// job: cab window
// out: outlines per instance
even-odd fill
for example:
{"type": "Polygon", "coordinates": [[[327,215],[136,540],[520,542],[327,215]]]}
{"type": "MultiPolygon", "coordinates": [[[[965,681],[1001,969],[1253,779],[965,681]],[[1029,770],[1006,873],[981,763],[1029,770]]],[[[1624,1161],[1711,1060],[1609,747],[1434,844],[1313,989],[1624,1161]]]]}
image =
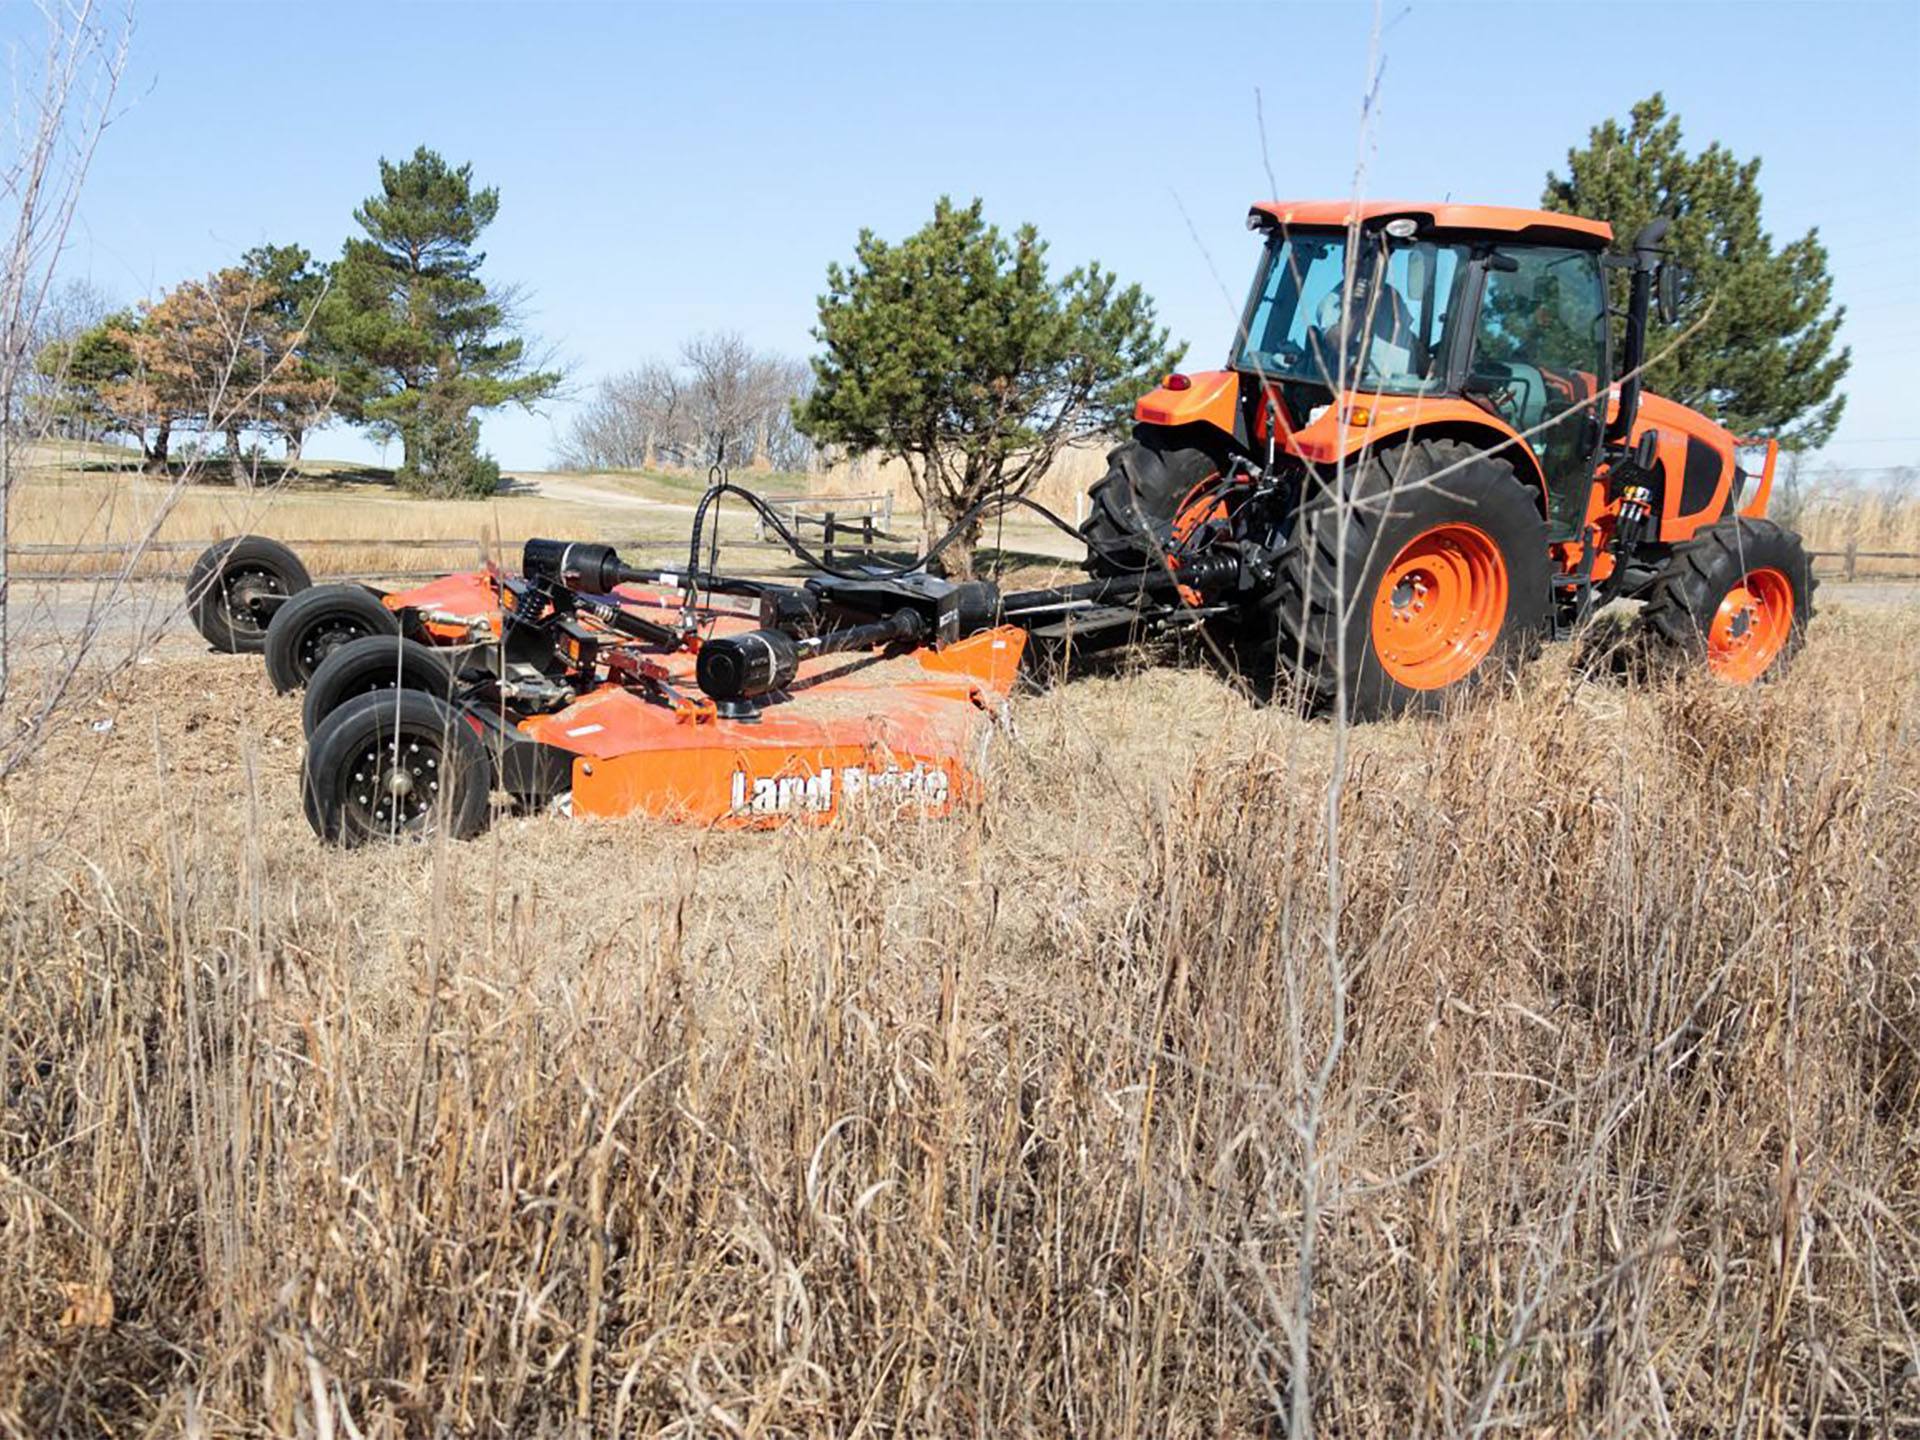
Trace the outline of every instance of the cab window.
{"type": "Polygon", "coordinates": [[[1583,518],[1595,431],[1590,419],[1605,379],[1606,295],[1598,251],[1548,246],[1501,246],[1486,274],[1470,368],[1472,388],[1527,438],[1547,477],[1555,533],[1575,531],[1583,518]]]}

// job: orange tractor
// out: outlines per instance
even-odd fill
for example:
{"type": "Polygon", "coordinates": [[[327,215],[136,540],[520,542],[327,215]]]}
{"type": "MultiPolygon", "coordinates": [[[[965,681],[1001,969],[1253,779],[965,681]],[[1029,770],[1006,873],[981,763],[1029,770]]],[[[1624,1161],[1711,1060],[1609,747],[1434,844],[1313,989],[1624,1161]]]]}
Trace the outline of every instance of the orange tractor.
{"type": "Polygon", "coordinates": [[[1769,675],[1797,648],[1811,613],[1812,573],[1799,538],[1764,518],[1778,449],[1769,441],[1757,475],[1739,465],[1735,437],[1698,412],[1645,392],[1639,382],[1654,299],[1673,312],[1658,221],[1615,258],[1606,224],[1547,212],[1474,206],[1274,202],[1250,213],[1267,244],[1228,369],[1168,379],[1138,402],[1133,438],[1115,449],[1078,530],[1022,496],[989,495],[926,553],[900,565],[838,565],[811,555],[764,500],[720,477],[696,506],[685,566],[645,570],[593,542],[528,541],[516,574],[495,567],[396,594],[310,584],[296,557],[274,542],[243,536],[202,556],[188,590],[197,625],[218,648],[264,650],[278,688],[306,687],[305,804],[315,831],[336,843],[484,824],[494,793],[523,806],[755,826],[831,816],[873,802],[939,812],[977,790],[984,746],[1026,654],[1062,647],[1097,648],[1158,631],[1204,630],[1262,686],[1359,719],[1429,707],[1514,665],[1615,598],[1643,601],[1627,654],[1688,658],[1733,683],[1769,675]],[[931,574],[941,552],[977,521],[1019,504],[1085,541],[1087,581],[1020,592],[931,574]],[[701,559],[711,508],[727,494],[742,498],[814,573],[797,583],[726,576],[701,559]],[[1630,270],[1624,347],[1613,354],[1606,271],[1630,270]]]}
{"type": "Polygon", "coordinates": [[[1233,593],[1189,596],[1216,616],[1258,681],[1295,679],[1308,700],[1361,718],[1425,707],[1528,656],[1542,638],[1566,635],[1611,599],[1644,601],[1626,653],[1693,657],[1730,682],[1750,682],[1773,670],[1797,647],[1811,613],[1813,577],[1799,538],[1765,518],[1778,444],[1768,440],[1757,475],[1740,466],[1736,437],[1700,413],[1642,389],[1648,317],[1656,298],[1671,319],[1674,273],[1660,262],[1666,222],[1650,224],[1626,256],[1609,255],[1606,223],[1542,211],[1453,204],[1274,202],[1254,206],[1248,222],[1267,242],[1228,370],[1172,377],[1138,403],[1133,440],[1114,451],[1085,530],[1095,570],[1182,565],[1226,548],[1244,562],[1233,593]],[[1620,266],[1631,272],[1624,347],[1613,353],[1606,271],[1620,266]]]}

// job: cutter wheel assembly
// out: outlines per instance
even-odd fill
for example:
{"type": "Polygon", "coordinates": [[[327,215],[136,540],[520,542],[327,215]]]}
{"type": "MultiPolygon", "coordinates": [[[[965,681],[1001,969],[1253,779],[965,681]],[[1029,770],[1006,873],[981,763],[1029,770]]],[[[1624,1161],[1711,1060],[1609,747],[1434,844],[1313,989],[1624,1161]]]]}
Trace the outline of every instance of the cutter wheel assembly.
{"type": "Polygon", "coordinates": [[[1740,685],[1774,676],[1803,642],[1815,582],[1800,538],[1765,517],[1778,445],[1740,441],[1703,414],[1641,390],[1649,313],[1674,318],[1676,288],[1657,220],[1616,256],[1605,223],[1546,212],[1460,204],[1266,202],[1248,216],[1264,247],[1228,369],[1170,377],[1136,404],[1133,437],[1115,449],[1079,529],[1020,495],[989,494],[913,562],[837,567],[810,554],[764,500],[720,476],[697,504],[684,568],[635,568],[603,543],[529,540],[515,574],[494,566],[392,594],[357,585],[316,585],[284,544],[251,535],[214,545],[194,566],[187,597],[198,630],[217,650],[261,652],[277,690],[305,689],[305,811],[319,836],[338,843],[483,828],[499,795],[515,806],[744,826],[827,819],[858,803],[941,813],[980,791],[982,755],[1030,652],[1101,648],[1172,630],[1202,630],[1258,693],[1358,720],[1435,708],[1524,662],[1544,640],[1583,634],[1601,604],[1640,603],[1608,664],[1692,667],[1740,685]],[[984,521],[1019,506],[1085,543],[1087,581],[1021,592],[935,575],[941,553],[984,521]],[[710,514],[724,496],[741,498],[814,574],[783,582],[724,575],[700,560],[710,514]],[[1625,344],[1612,353],[1606,269],[1628,272],[1625,344]],[[1740,446],[1765,446],[1757,471],[1742,467],[1740,446]]]}

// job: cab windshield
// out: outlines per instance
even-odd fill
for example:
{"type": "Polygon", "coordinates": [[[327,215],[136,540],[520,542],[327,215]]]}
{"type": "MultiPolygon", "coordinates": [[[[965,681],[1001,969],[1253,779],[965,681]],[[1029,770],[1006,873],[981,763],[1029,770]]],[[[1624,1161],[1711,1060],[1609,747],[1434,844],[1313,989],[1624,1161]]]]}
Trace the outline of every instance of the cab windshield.
{"type": "Polygon", "coordinates": [[[1397,394],[1433,393],[1444,387],[1449,320],[1468,265],[1465,245],[1364,235],[1350,265],[1347,231],[1294,231],[1272,238],[1251,299],[1244,342],[1235,358],[1235,366],[1275,380],[1307,382],[1333,390],[1345,388],[1397,394]]]}

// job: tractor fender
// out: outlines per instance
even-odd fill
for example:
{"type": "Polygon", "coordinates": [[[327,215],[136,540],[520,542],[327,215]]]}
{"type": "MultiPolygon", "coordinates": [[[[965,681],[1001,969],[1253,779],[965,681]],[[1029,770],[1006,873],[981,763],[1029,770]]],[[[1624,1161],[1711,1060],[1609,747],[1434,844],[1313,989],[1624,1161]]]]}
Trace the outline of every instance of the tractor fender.
{"type": "Polygon", "coordinates": [[[1162,385],[1142,396],[1135,404],[1134,416],[1139,423],[1171,427],[1198,424],[1209,425],[1244,445],[1246,441],[1240,403],[1240,376],[1231,370],[1169,375],[1162,385]]]}
{"type": "Polygon", "coordinates": [[[1351,398],[1344,407],[1345,419],[1331,407],[1293,434],[1287,447],[1300,458],[1321,467],[1356,458],[1362,451],[1381,451],[1396,445],[1427,439],[1454,441],[1506,458],[1518,476],[1532,487],[1543,517],[1551,513],[1545,476],[1531,446],[1502,420],[1470,401],[1427,397],[1351,398]]]}

